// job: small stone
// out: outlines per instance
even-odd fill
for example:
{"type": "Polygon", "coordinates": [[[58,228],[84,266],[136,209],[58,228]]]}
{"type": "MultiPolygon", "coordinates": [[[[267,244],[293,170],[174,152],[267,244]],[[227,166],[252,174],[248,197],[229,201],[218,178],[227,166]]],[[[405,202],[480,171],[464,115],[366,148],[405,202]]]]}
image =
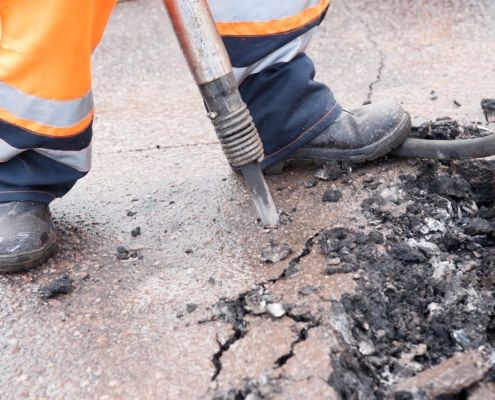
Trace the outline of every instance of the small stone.
{"type": "Polygon", "coordinates": [[[322,201],[325,202],[332,202],[334,203],[339,202],[342,197],[342,194],[340,190],[334,189],[330,189],[332,190],[328,190],[324,193],[322,201]]]}
{"type": "Polygon", "coordinates": [[[317,186],[318,182],[316,179],[312,179],[307,182],[306,181],[305,188],[313,188],[317,186]]]}
{"type": "Polygon", "coordinates": [[[342,183],[348,185],[349,185],[353,183],[353,179],[352,176],[348,175],[345,175],[342,179],[342,183]]]}
{"type": "Polygon", "coordinates": [[[368,237],[370,241],[376,244],[383,244],[384,242],[384,236],[381,232],[374,230],[369,233],[368,237]]]}
{"type": "Polygon", "coordinates": [[[128,211],[127,214],[127,216],[132,217],[136,215],[138,213],[133,211],[128,211]]]}
{"type": "Polygon", "coordinates": [[[193,250],[189,248],[185,250],[185,252],[188,256],[189,255],[193,254],[193,250]]]}
{"type": "Polygon", "coordinates": [[[359,343],[359,351],[362,355],[367,356],[369,356],[375,353],[375,348],[372,343],[363,341],[359,343]]]}
{"type": "Polygon", "coordinates": [[[441,252],[439,246],[434,243],[423,240],[417,241],[416,239],[412,238],[407,241],[408,245],[413,248],[416,248],[422,251],[426,256],[430,258],[434,256],[439,255],[441,252]]]}
{"type": "Polygon", "coordinates": [[[139,226],[135,228],[131,231],[131,235],[134,239],[135,238],[141,235],[141,229],[139,226]]]}
{"type": "Polygon", "coordinates": [[[352,236],[350,231],[347,230],[347,229],[340,227],[324,230],[319,236],[321,249],[324,254],[332,256],[332,253],[338,252],[348,241],[347,239],[352,236]]]}
{"type": "Polygon", "coordinates": [[[280,318],[285,315],[286,312],[283,306],[279,303],[271,303],[267,305],[266,309],[269,314],[273,317],[276,318],[280,318]]]}
{"type": "Polygon", "coordinates": [[[282,261],[288,257],[292,251],[288,243],[282,242],[284,243],[279,243],[274,241],[270,241],[270,243],[262,249],[261,254],[261,260],[266,263],[276,263],[282,261]]]}
{"type": "Polygon", "coordinates": [[[328,170],[324,167],[323,167],[316,171],[314,178],[320,180],[324,181],[328,181],[330,178],[328,170]]]}
{"type": "Polygon", "coordinates": [[[338,257],[334,257],[336,258],[330,258],[327,263],[327,265],[333,266],[338,265],[341,263],[341,259],[338,257]]]}
{"type": "Polygon", "coordinates": [[[424,222],[424,226],[420,229],[420,232],[425,235],[429,233],[436,232],[446,233],[446,228],[445,223],[442,222],[432,218],[427,217],[424,222]]]}
{"type": "Polygon", "coordinates": [[[386,201],[398,204],[402,202],[405,194],[403,190],[395,186],[391,186],[393,187],[388,187],[383,189],[380,193],[379,196],[385,200],[386,201]]]}
{"type": "Polygon", "coordinates": [[[308,296],[314,293],[315,293],[316,289],[310,286],[307,286],[300,289],[299,289],[298,293],[302,296],[308,296]]]}
{"type": "Polygon", "coordinates": [[[193,303],[190,303],[186,305],[186,311],[189,313],[193,313],[198,307],[198,305],[193,303]]]}
{"type": "Polygon", "coordinates": [[[254,289],[247,293],[244,299],[244,309],[249,312],[255,315],[260,315],[266,313],[267,302],[271,302],[272,300],[270,293],[266,291],[263,287],[255,287],[254,289]]]}
{"type": "Polygon", "coordinates": [[[116,256],[118,260],[128,260],[130,257],[130,253],[128,249],[127,249],[123,246],[119,246],[117,249],[117,254],[116,256]]]}

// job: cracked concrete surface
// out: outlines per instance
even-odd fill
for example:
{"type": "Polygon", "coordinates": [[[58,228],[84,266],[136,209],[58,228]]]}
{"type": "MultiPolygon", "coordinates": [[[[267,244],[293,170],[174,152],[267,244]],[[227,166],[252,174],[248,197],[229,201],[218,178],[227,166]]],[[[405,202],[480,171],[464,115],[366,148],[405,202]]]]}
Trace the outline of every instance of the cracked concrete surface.
{"type": "MultiPolygon", "coordinates": [[[[231,173],[218,146],[191,77],[183,72],[186,68],[159,0],[125,1],[117,7],[103,43],[93,59],[97,110],[93,172],[64,199],[54,203],[53,209],[61,239],[59,254],[43,268],[25,275],[0,277],[0,398],[12,399],[213,398],[227,393],[244,395],[255,391],[270,399],[306,398],[339,399],[327,381],[332,371],[330,356],[340,346],[332,332],[335,324],[330,302],[355,289],[355,274],[324,275],[326,259],[322,256],[316,238],[323,229],[334,226],[358,227],[365,222],[359,205],[366,194],[362,182],[368,178],[392,182],[415,167],[408,161],[371,165],[353,176],[353,183],[339,187],[344,196],[338,204],[322,204],[321,197],[331,184],[325,181],[306,189],[314,169],[290,170],[268,180],[278,206],[286,212],[289,223],[270,231],[256,225],[256,215],[242,181],[231,173]],[[288,311],[281,319],[244,310],[245,296],[260,287],[288,311]],[[36,290],[65,271],[75,280],[72,294],[43,302],[36,290]],[[287,259],[274,265],[260,262],[260,249],[271,240],[289,243],[294,253],[287,259]],[[116,260],[116,248],[122,244],[138,256],[127,261],[116,260]],[[132,239],[130,231],[140,225],[143,235],[132,239]]],[[[479,100],[495,95],[495,3],[490,0],[387,1],[335,0],[328,16],[309,51],[317,65],[317,78],[328,83],[346,109],[370,101],[389,100],[401,102],[411,113],[415,123],[445,115],[464,121],[484,121],[479,100]],[[429,100],[432,89],[438,94],[437,100],[429,100]]]]}

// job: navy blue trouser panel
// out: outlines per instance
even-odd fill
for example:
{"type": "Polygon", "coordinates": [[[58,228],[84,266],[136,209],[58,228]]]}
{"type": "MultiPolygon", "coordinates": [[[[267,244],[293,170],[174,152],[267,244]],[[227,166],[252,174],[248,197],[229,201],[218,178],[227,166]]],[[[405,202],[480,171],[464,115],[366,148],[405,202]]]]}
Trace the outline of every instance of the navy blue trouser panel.
{"type": "Polygon", "coordinates": [[[265,151],[265,158],[262,163],[263,169],[287,157],[293,152],[319,135],[339,116],[342,110],[328,87],[314,80],[315,70],[313,63],[305,54],[299,54],[295,59],[287,63],[280,63],[272,66],[259,73],[249,76],[240,86],[240,91],[251,112],[263,142],[265,151]]]}
{"type": "MultiPolygon", "coordinates": [[[[32,150],[27,150],[7,161],[0,163],[0,202],[17,201],[36,201],[49,203],[56,198],[65,195],[74,185],[78,180],[87,174],[53,160],[32,150]]],[[[79,135],[68,138],[51,138],[35,134],[13,125],[0,121],[0,139],[12,147],[20,149],[30,149],[38,148],[43,149],[77,151],[85,148],[90,144],[92,133],[92,125],[79,135]]]]}

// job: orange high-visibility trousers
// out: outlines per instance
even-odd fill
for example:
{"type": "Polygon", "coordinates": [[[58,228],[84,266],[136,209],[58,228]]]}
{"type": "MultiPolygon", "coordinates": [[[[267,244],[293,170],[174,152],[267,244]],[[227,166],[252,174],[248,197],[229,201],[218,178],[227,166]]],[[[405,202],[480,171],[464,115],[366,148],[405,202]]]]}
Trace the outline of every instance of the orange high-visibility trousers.
{"type": "MultiPolygon", "coordinates": [[[[90,170],[93,110],[93,98],[91,88],[91,55],[101,38],[108,18],[117,0],[0,0],[0,202],[29,200],[48,202],[63,195],[90,170]]],[[[313,80],[315,69],[304,51],[316,29],[323,19],[331,0],[208,0],[231,59],[242,96],[248,105],[260,132],[265,149],[264,167],[283,158],[319,134],[335,120],[341,110],[327,87],[313,80]]]]}
{"type": "Polygon", "coordinates": [[[94,112],[91,85],[91,54],[101,39],[106,23],[117,0],[0,0],[0,201],[21,200],[36,200],[48,202],[69,190],[76,181],[87,173],[90,167],[91,127],[94,112]]]}

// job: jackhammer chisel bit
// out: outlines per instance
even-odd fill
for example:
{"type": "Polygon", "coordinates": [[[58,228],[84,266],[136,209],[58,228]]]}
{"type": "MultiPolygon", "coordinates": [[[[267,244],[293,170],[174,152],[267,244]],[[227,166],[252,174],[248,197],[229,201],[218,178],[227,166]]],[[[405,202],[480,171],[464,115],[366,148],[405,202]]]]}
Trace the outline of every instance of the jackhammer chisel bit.
{"type": "Polygon", "coordinates": [[[247,185],[253,196],[256,207],[263,224],[270,225],[278,224],[279,216],[258,162],[264,157],[263,146],[258,132],[250,113],[240,95],[227,52],[217,29],[206,0],[163,0],[169,14],[181,47],[206,105],[208,112],[208,116],[212,122],[225,155],[232,167],[242,171],[247,185]]]}

